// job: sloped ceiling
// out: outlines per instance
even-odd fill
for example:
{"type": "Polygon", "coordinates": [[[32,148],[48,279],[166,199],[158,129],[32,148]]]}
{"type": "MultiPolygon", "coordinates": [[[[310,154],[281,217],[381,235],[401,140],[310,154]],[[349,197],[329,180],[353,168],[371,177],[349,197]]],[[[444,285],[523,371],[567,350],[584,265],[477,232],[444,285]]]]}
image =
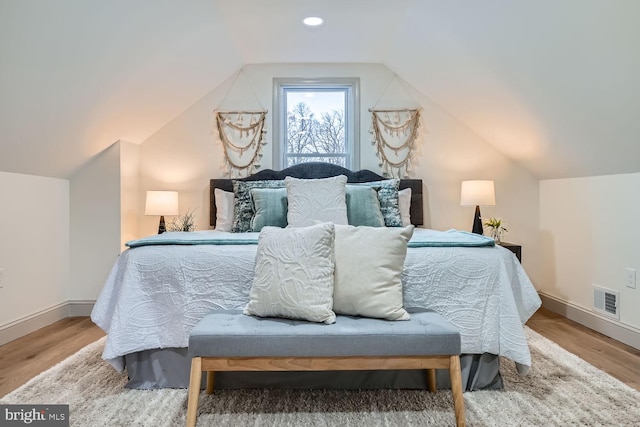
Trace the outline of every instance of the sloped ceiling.
{"type": "Polygon", "coordinates": [[[488,0],[482,1],[382,0],[138,0],[82,1],[60,0],[0,0],[0,170],[65,178],[87,160],[119,139],[140,143],[246,63],[355,62],[383,63],[497,148],[542,179],[640,172],[640,121],[638,115],[640,100],[640,49],[636,46],[640,36],[640,0],[488,0]],[[320,15],[326,20],[322,27],[310,30],[299,23],[306,15],[320,15]]]}

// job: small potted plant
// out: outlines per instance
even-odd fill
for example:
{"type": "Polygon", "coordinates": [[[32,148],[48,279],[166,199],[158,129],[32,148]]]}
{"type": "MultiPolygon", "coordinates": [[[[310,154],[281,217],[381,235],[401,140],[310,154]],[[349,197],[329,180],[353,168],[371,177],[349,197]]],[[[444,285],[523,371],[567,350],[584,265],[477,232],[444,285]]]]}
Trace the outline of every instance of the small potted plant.
{"type": "Polygon", "coordinates": [[[175,218],[166,227],[167,231],[190,232],[195,231],[196,229],[194,214],[195,210],[187,210],[186,213],[175,218]]]}
{"type": "Polygon", "coordinates": [[[483,222],[484,225],[489,231],[490,236],[495,240],[495,242],[499,244],[502,240],[503,234],[508,231],[504,226],[504,221],[499,218],[489,218],[483,222]]]}

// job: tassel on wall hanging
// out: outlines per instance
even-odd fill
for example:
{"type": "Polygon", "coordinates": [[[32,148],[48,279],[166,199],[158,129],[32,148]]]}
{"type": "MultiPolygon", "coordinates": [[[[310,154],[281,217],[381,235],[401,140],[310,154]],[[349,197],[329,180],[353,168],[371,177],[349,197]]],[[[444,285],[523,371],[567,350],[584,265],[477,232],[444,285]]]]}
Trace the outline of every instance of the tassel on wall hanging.
{"type": "Polygon", "coordinates": [[[261,167],[259,161],[262,156],[262,148],[266,143],[263,138],[266,133],[265,124],[267,110],[263,108],[244,73],[241,68],[230,87],[229,92],[235,84],[239,76],[243,75],[247,84],[261,109],[253,111],[249,110],[227,111],[215,110],[217,131],[224,150],[226,175],[231,178],[245,177],[254,173],[261,167]]]}
{"type": "MultiPolygon", "coordinates": [[[[419,129],[421,124],[419,108],[378,109],[375,107],[369,110],[372,114],[372,123],[370,131],[373,137],[372,143],[375,147],[377,156],[380,161],[379,165],[384,175],[395,178],[405,178],[409,176],[414,158],[416,143],[419,133],[419,129]]],[[[383,95],[387,91],[391,83],[396,80],[401,84],[395,74],[383,92],[383,95]]]]}

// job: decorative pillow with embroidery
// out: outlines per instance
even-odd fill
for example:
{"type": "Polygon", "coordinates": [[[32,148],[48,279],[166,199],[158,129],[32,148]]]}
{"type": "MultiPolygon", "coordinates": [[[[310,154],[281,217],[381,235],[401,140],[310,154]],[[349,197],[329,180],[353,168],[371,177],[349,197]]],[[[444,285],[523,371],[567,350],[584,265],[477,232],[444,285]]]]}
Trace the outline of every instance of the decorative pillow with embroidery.
{"type": "Polygon", "coordinates": [[[348,224],[346,200],[346,187],[347,177],[343,175],[321,179],[300,179],[287,176],[284,181],[287,191],[287,200],[288,204],[287,221],[289,227],[302,227],[314,224],[314,221],[320,221],[331,222],[335,224],[348,224]]]}
{"type": "Polygon", "coordinates": [[[334,323],[336,318],[332,308],[333,304],[334,262],[333,250],[334,236],[334,223],[322,223],[308,227],[289,228],[265,227],[260,232],[257,251],[253,284],[250,293],[250,300],[244,310],[244,314],[265,317],[280,317],[327,323],[334,323]]]}

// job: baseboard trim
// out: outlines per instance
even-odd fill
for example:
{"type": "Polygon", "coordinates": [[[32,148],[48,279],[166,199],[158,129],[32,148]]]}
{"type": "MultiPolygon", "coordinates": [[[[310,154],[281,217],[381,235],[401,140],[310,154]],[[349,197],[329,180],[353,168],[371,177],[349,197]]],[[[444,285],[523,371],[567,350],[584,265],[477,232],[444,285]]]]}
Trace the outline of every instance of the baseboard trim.
{"type": "Polygon", "coordinates": [[[0,346],[63,319],[70,317],[82,317],[89,316],[96,301],[82,300],[76,300],[74,301],[67,301],[24,317],[13,322],[0,326],[0,346]]]}
{"type": "Polygon", "coordinates": [[[542,306],[573,321],[630,346],[640,350],[640,329],[618,322],[606,318],[584,308],[539,291],[539,295],[542,301],[542,306]]]}
{"type": "Polygon", "coordinates": [[[69,317],[86,317],[90,316],[96,301],[94,300],[74,300],[69,302],[69,317]]]}

